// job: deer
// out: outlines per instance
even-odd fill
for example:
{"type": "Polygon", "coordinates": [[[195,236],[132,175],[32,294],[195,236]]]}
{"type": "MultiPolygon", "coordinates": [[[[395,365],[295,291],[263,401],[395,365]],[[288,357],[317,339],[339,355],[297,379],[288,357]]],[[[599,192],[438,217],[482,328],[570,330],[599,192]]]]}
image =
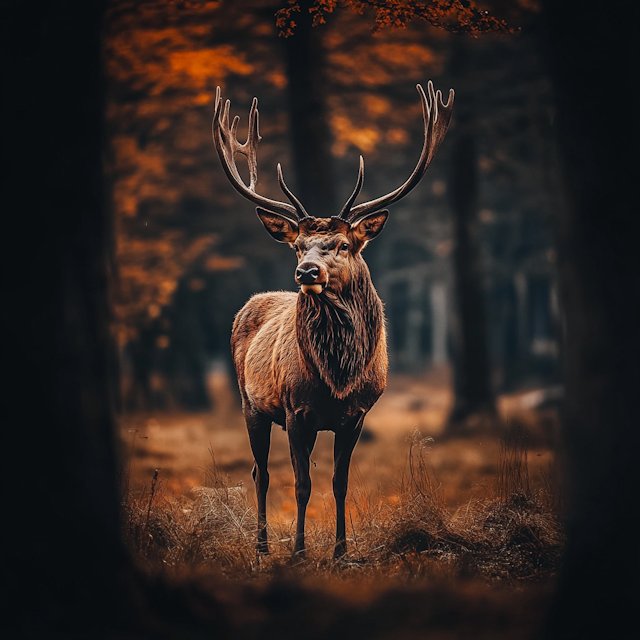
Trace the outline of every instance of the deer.
{"type": "Polygon", "coordinates": [[[266,501],[269,484],[268,460],[273,423],[282,427],[287,434],[295,482],[297,517],[293,555],[305,555],[305,516],[311,493],[310,459],[319,431],[334,432],[334,464],[332,484],[336,507],[336,533],[333,557],[336,561],[346,554],[345,504],[352,453],[363,429],[364,419],[384,391],[387,382],[388,360],[383,304],[374,287],[361,251],[383,230],[389,214],[387,207],[407,195],[420,182],[444,139],[451,118],[454,94],[451,88],[446,105],[440,90],[436,91],[429,80],[426,93],[418,83],[424,123],[424,141],[419,161],[407,181],[389,194],[355,205],[364,183],[364,161],[362,155],[355,188],[337,216],[311,217],[284,181],[281,164],[277,164],[278,183],[289,202],[273,200],[258,193],[257,149],[260,139],[257,97],[250,108],[247,140],[242,145],[237,138],[239,115],[230,123],[230,101],[223,102],[217,87],[212,131],[214,143],[224,171],[234,189],[257,206],[256,213],[268,233],[278,242],[289,244],[298,256],[294,279],[300,290],[268,292],[253,295],[235,317],[231,338],[231,347],[254,464],[252,472],[258,505],[257,555],[269,554],[266,501]],[[248,186],[237,169],[236,154],[245,155],[249,171],[248,186]]]}

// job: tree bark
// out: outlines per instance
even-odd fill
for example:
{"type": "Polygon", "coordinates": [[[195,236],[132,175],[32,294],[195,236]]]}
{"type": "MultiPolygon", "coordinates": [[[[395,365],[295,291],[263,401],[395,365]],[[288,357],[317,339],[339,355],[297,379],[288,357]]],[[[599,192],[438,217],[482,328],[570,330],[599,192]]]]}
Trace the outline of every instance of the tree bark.
{"type": "Polygon", "coordinates": [[[100,37],[104,3],[83,0],[41,1],[4,3],[0,41],[3,68],[2,139],[3,164],[1,197],[4,215],[4,238],[11,238],[10,284],[5,291],[6,329],[5,370],[12,379],[4,400],[5,498],[11,504],[3,530],[3,576],[9,585],[4,626],[22,638],[104,637],[128,623],[132,608],[133,570],[120,540],[113,410],[113,371],[115,356],[110,336],[107,283],[110,233],[102,183],[103,91],[100,58],[100,37]]]}
{"type": "Polygon", "coordinates": [[[546,638],[626,637],[637,625],[635,619],[638,600],[637,458],[640,448],[637,409],[640,380],[640,306],[638,292],[640,261],[636,228],[640,97],[638,74],[625,64],[636,57],[637,6],[619,2],[603,10],[601,4],[592,0],[544,1],[545,30],[543,34],[555,90],[557,125],[566,203],[560,222],[558,260],[561,302],[566,328],[564,347],[566,392],[562,431],[565,460],[568,542],[563,571],[546,631],[546,638]]]}
{"type": "Polygon", "coordinates": [[[139,327],[137,338],[127,346],[131,362],[131,387],[125,403],[126,409],[130,411],[151,411],[157,408],[154,403],[152,388],[152,378],[154,361],[156,354],[156,341],[159,334],[155,322],[149,322],[139,327]]]}
{"type": "Polygon", "coordinates": [[[179,407],[192,411],[206,411],[212,408],[206,384],[206,346],[201,317],[202,304],[199,293],[190,290],[187,282],[181,282],[175,295],[174,306],[171,316],[171,341],[164,359],[164,371],[168,378],[171,394],[179,407]]]}
{"type": "Polygon", "coordinates": [[[324,72],[323,26],[313,27],[311,17],[308,12],[311,1],[302,0],[300,14],[296,14],[296,25],[293,35],[285,39],[285,52],[287,65],[290,124],[296,185],[296,194],[311,216],[321,217],[337,215],[331,144],[331,132],[327,118],[325,101],[326,91],[324,72]]]}
{"type": "Polygon", "coordinates": [[[471,52],[468,44],[460,37],[456,37],[451,66],[452,76],[462,88],[457,91],[456,110],[451,171],[451,202],[453,215],[455,246],[453,257],[455,288],[454,364],[454,381],[455,403],[450,419],[450,430],[457,430],[474,414],[493,416],[495,412],[495,403],[491,382],[484,295],[478,245],[477,199],[478,195],[477,150],[474,128],[473,99],[468,88],[471,69],[471,52]]]}

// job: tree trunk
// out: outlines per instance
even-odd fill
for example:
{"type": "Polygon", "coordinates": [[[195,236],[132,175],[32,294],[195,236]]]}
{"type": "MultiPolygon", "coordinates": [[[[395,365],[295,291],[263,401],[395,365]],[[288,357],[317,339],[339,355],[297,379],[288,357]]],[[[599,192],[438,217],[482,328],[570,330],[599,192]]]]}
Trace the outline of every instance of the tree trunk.
{"type": "Polygon", "coordinates": [[[544,38],[556,94],[557,124],[566,202],[561,220],[558,259],[561,303],[566,323],[564,347],[566,395],[562,431],[566,465],[568,542],[563,571],[547,629],[546,638],[622,638],[634,632],[638,601],[637,458],[640,448],[637,409],[640,384],[640,307],[638,289],[640,258],[636,229],[638,204],[637,190],[640,96],[637,69],[625,65],[636,57],[638,7],[629,3],[610,5],[604,11],[601,4],[592,0],[547,1],[543,3],[546,20],[544,38]]]}
{"type": "MultiPolygon", "coordinates": [[[[454,326],[454,380],[455,402],[450,421],[450,429],[457,430],[473,415],[485,415],[492,416],[495,412],[495,403],[491,383],[483,286],[478,247],[477,197],[478,193],[477,150],[474,130],[473,103],[470,91],[463,88],[457,92],[451,175],[451,200],[454,223],[455,246],[453,258],[455,286],[455,302],[456,316],[454,326]]],[[[460,86],[469,85],[471,54],[468,44],[460,37],[456,37],[452,59],[452,76],[460,86]]]]}
{"type": "Polygon", "coordinates": [[[447,288],[445,284],[441,282],[435,282],[430,285],[430,303],[432,316],[431,333],[431,346],[432,348],[431,361],[434,366],[441,366],[447,364],[448,360],[447,343],[447,288]]]}
{"type": "Polygon", "coordinates": [[[191,290],[186,282],[182,282],[176,293],[172,313],[172,318],[170,335],[171,341],[164,359],[164,371],[168,378],[171,394],[179,407],[192,411],[206,411],[212,408],[206,384],[206,346],[201,317],[202,307],[200,292],[191,290]]]}
{"type": "Polygon", "coordinates": [[[157,408],[155,405],[152,390],[152,377],[155,357],[157,349],[156,342],[159,333],[155,322],[150,322],[139,327],[137,338],[127,346],[131,362],[131,386],[125,404],[126,409],[133,411],[151,411],[157,408]]]}
{"type": "Polygon", "coordinates": [[[308,10],[312,3],[308,0],[302,0],[300,14],[296,15],[294,34],[285,39],[286,60],[287,64],[290,123],[296,184],[296,194],[311,216],[321,217],[337,215],[330,128],[327,120],[325,100],[326,92],[324,72],[323,26],[313,28],[308,10]]]}
{"type": "Polygon", "coordinates": [[[55,1],[10,2],[3,5],[1,42],[3,67],[2,138],[3,165],[1,194],[4,216],[4,236],[17,246],[10,267],[10,285],[5,290],[6,330],[5,369],[12,379],[5,400],[3,440],[6,499],[11,503],[3,529],[3,576],[9,586],[5,609],[13,618],[2,625],[22,638],[103,637],[123,626],[129,617],[133,570],[120,540],[112,391],[115,356],[110,336],[107,287],[110,238],[102,185],[103,90],[100,63],[100,37],[103,3],[78,0],[55,1]]]}

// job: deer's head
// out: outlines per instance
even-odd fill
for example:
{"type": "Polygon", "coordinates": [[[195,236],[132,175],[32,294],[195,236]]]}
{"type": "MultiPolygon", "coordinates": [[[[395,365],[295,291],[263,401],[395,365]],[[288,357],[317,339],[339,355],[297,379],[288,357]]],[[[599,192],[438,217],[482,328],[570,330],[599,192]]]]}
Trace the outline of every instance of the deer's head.
{"type": "Polygon", "coordinates": [[[257,99],[254,98],[249,117],[249,129],[247,141],[241,145],[237,139],[238,115],[230,125],[229,119],[230,101],[223,104],[218,87],[212,131],[214,142],[224,170],[235,189],[245,197],[256,204],[258,215],[269,234],[278,241],[289,243],[296,252],[298,260],[295,279],[304,294],[318,294],[326,289],[337,293],[352,280],[354,272],[365,267],[360,253],[367,243],[381,232],[388,217],[385,207],[401,199],[415,187],[424,175],[446,134],[452,113],[454,91],[450,90],[447,103],[443,104],[441,91],[434,92],[432,81],[428,82],[428,97],[421,86],[417,85],[422,104],[424,123],[424,144],[418,164],[409,178],[403,185],[385,196],[356,205],[354,203],[362,188],[364,180],[364,162],[361,155],[359,172],[355,189],[338,215],[328,218],[316,218],[308,215],[301,203],[285,184],[280,163],[277,167],[279,184],[291,204],[270,199],[256,193],[257,175],[257,148],[259,141],[257,99]],[[240,176],[235,161],[236,152],[245,155],[248,161],[250,182],[248,187],[240,176]]]}

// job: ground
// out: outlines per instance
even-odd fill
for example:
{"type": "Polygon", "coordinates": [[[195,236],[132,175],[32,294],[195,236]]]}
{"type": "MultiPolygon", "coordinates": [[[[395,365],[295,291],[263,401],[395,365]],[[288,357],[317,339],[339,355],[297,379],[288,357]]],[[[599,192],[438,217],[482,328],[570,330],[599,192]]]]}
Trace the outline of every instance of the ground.
{"type": "MultiPolygon", "coordinates": [[[[460,438],[446,437],[445,424],[452,401],[450,373],[445,369],[418,376],[396,376],[391,378],[387,390],[366,418],[364,433],[353,454],[349,488],[382,497],[393,505],[406,465],[411,438],[431,438],[428,457],[449,509],[463,508],[494,483],[498,471],[500,434],[485,431],[460,438]]],[[[177,496],[192,487],[206,486],[206,470],[212,468],[212,453],[229,486],[241,486],[252,501],[254,492],[251,470],[253,462],[238,397],[234,390],[235,381],[217,370],[208,377],[214,409],[202,414],[164,413],[127,415],[121,419],[122,467],[132,490],[148,489],[156,469],[168,490],[177,496]]],[[[556,427],[554,408],[539,410],[544,396],[538,389],[498,397],[499,412],[506,425],[528,427],[528,467],[533,483],[548,482],[554,475],[552,446],[556,427]]],[[[274,425],[269,465],[271,479],[268,500],[269,519],[292,520],[295,516],[294,481],[285,431],[274,425]]],[[[323,520],[330,511],[333,500],[331,492],[333,433],[321,432],[312,455],[312,495],[308,509],[308,520],[323,520]]]]}
{"type": "Polygon", "coordinates": [[[203,414],[169,413],[127,415],[121,418],[124,539],[140,567],[198,596],[186,600],[192,618],[206,618],[222,636],[239,640],[267,637],[296,638],[298,625],[304,621],[306,638],[399,639],[428,636],[444,640],[468,638],[534,640],[543,624],[562,553],[564,537],[552,489],[557,475],[552,447],[558,425],[555,403],[562,389],[534,389],[498,398],[499,420],[469,425],[465,434],[451,437],[444,426],[452,403],[450,371],[442,370],[419,376],[393,376],[386,391],[367,418],[364,433],[354,452],[347,508],[347,556],[337,564],[333,560],[335,510],[331,491],[333,434],[321,433],[312,455],[313,490],[308,510],[307,557],[292,556],[295,515],[294,482],[285,431],[274,426],[269,467],[271,478],[268,504],[270,556],[255,554],[256,520],[251,451],[233,380],[218,371],[208,377],[213,409],[203,414]]]}

